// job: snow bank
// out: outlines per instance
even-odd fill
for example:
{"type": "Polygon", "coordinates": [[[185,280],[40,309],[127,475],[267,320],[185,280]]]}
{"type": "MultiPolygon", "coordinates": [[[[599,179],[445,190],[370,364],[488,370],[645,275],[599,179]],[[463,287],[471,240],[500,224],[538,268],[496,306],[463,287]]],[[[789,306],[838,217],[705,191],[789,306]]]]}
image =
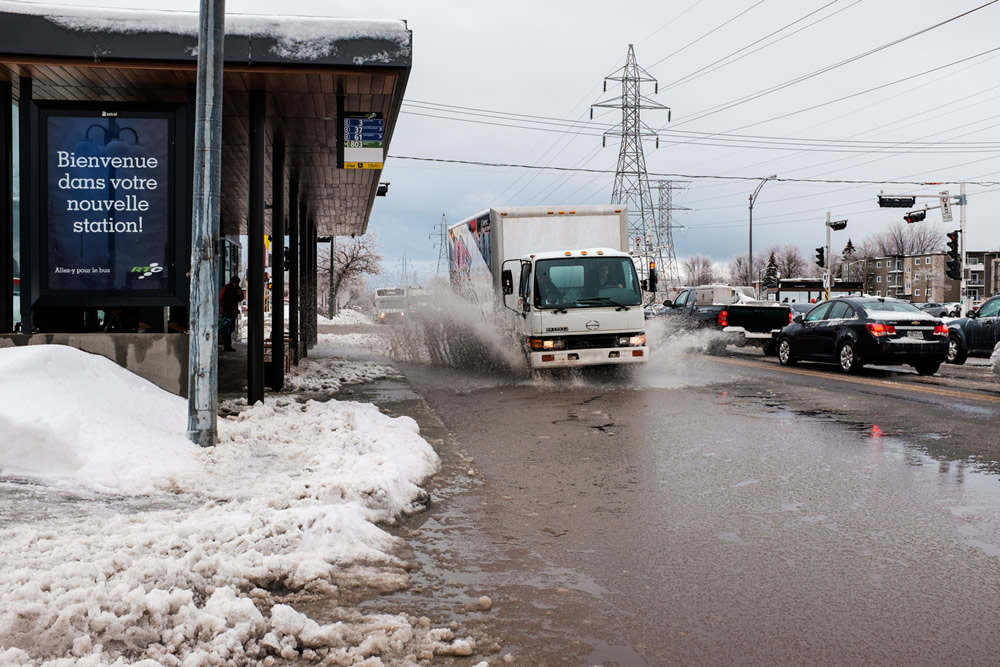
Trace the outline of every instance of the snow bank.
{"type": "Polygon", "coordinates": [[[42,479],[128,494],[140,491],[148,496],[60,506],[54,498],[47,519],[0,527],[0,665],[82,664],[265,664],[276,657],[303,663],[352,664],[368,657],[400,660],[464,650],[467,639],[444,642],[428,624],[406,615],[369,615],[339,609],[337,623],[322,626],[294,609],[295,599],[320,596],[334,609],[340,588],[347,585],[387,591],[404,587],[408,578],[397,554],[402,544],[376,524],[421,507],[427,497],[418,484],[438,469],[438,459],[412,419],[386,417],[370,404],[270,399],[220,423],[217,447],[200,449],[186,440],[186,404],[102,358],[59,346],[0,349],[0,417],[5,431],[0,453],[2,475],[16,471],[42,479]]]}
{"type": "Polygon", "coordinates": [[[343,308],[333,319],[318,315],[318,323],[326,325],[368,325],[373,323],[372,317],[354,309],[349,309],[343,308]]]}
{"type": "Polygon", "coordinates": [[[145,380],[127,372],[108,359],[63,346],[53,345],[0,349],[0,431],[5,435],[0,445],[0,467],[5,471],[55,480],[80,481],[97,489],[140,493],[152,490],[156,480],[169,480],[173,475],[197,469],[193,451],[184,436],[186,421],[186,401],[164,391],[145,380]]]}

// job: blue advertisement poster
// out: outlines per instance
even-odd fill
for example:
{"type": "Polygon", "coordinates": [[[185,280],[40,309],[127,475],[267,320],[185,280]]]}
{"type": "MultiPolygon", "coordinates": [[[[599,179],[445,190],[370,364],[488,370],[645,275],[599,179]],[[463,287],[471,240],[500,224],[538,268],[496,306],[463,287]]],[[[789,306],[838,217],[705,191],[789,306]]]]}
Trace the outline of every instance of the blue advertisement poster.
{"type": "Polygon", "coordinates": [[[108,113],[86,116],[52,115],[47,118],[45,144],[47,227],[47,257],[45,282],[49,290],[86,291],[167,291],[171,218],[170,121],[165,117],[131,117],[108,113]]]}

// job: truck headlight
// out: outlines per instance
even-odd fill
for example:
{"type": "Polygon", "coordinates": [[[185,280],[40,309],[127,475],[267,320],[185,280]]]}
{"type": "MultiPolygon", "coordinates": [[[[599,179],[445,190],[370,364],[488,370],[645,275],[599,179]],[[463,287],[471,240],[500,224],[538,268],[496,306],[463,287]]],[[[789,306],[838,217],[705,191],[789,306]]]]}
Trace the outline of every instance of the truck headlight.
{"type": "Polygon", "coordinates": [[[626,346],[635,347],[644,346],[646,343],[646,338],[645,334],[638,334],[638,335],[618,337],[618,346],[624,347],[626,346]]]}
{"type": "Polygon", "coordinates": [[[529,343],[532,350],[556,350],[565,348],[565,342],[563,339],[555,338],[530,338],[529,343]]]}

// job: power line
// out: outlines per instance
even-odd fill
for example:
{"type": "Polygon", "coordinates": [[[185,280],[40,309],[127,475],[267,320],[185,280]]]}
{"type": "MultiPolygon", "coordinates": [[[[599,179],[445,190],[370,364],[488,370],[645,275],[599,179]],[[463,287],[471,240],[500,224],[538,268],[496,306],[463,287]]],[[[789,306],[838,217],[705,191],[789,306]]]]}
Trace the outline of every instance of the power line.
{"type": "MultiPolygon", "coordinates": [[[[390,159],[486,167],[562,171],[595,174],[616,174],[614,170],[573,167],[546,166],[511,163],[497,163],[481,161],[396,155],[388,155],[390,159]]],[[[926,181],[861,180],[839,179],[816,179],[776,178],[771,180],[776,182],[863,185],[927,185],[926,181]]],[[[760,181],[762,176],[730,176],[703,174],[692,174],[657,172],[647,172],[649,176],[685,179],[710,179],[740,181],[760,181]]],[[[942,180],[933,184],[957,184],[965,181],[968,185],[993,186],[1000,185],[1000,181],[974,182],[961,179],[955,180],[942,180]]]]}
{"type": "Polygon", "coordinates": [[[990,0],[989,2],[918,31],[828,66],[819,69],[807,74],[797,77],[750,95],[713,107],[701,112],[697,112],[677,125],[687,124],[757,99],[852,63],[897,45],[962,18],[1000,1],[1000,0],[990,0]]]}

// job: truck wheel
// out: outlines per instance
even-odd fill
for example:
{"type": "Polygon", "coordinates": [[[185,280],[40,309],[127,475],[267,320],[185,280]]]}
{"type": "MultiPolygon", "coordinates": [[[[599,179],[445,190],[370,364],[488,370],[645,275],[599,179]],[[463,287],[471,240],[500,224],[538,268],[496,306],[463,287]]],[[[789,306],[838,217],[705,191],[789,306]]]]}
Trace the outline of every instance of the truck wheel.
{"type": "Polygon", "coordinates": [[[795,365],[796,360],[793,354],[791,344],[788,338],[781,338],[777,344],[777,354],[780,365],[791,366],[795,365]]]}
{"type": "Polygon", "coordinates": [[[857,349],[852,342],[846,341],[839,347],[837,358],[839,364],[842,371],[846,373],[853,374],[859,372],[863,365],[858,354],[857,349]]]}
{"type": "Polygon", "coordinates": [[[948,350],[946,360],[950,364],[962,365],[966,360],[968,355],[966,350],[963,347],[957,335],[953,334],[949,336],[948,350]]]}
{"type": "Polygon", "coordinates": [[[776,344],[772,341],[768,341],[762,344],[762,351],[765,356],[775,356],[777,352],[776,344]]]}
{"type": "Polygon", "coordinates": [[[915,364],[914,367],[919,375],[934,375],[938,370],[940,366],[940,362],[934,362],[932,363],[925,363],[915,364]]]}

